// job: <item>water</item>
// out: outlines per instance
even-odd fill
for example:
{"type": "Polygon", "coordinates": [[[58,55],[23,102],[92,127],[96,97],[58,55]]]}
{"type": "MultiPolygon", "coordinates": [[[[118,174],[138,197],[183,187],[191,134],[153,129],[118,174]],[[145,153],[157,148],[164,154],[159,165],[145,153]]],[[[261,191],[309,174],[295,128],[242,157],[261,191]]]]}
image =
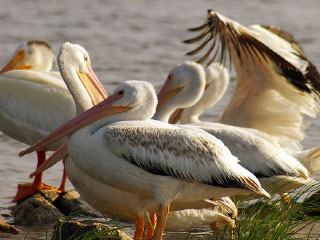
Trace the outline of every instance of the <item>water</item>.
{"type": "MultiPolygon", "coordinates": [[[[193,47],[182,44],[181,41],[193,36],[185,30],[199,25],[204,21],[207,9],[210,8],[245,25],[258,23],[266,25],[274,25],[292,33],[302,46],[308,57],[316,66],[320,66],[320,32],[318,28],[320,4],[317,0],[302,1],[298,0],[285,1],[273,0],[250,1],[224,0],[186,0],[182,1],[172,0],[136,0],[126,1],[98,0],[94,1],[84,0],[72,1],[54,0],[50,1],[32,0],[0,0],[0,19],[1,23],[0,34],[0,66],[6,64],[15,49],[21,41],[36,39],[48,40],[57,54],[60,45],[66,41],[82,44],[90,54],[93,67],[108,92],[112,90],[116,84],[129,79],[133,79],[150,81],[158,88],[162,85],[169,70],[174,66],[192,58],[183,55],[193,47]]],[[[7,207],[13,204],[9,202],[15,194],[17,183],[29,181],[28,176],[36,164],[34,154],[19,159],[16,154],[27,146],[0,134],[0,207],[7,207]]],[[[215,121],[219,117],[228,101],[235,82],[233,81],[225,97],[216,107],[209,110],[204,116],[205,120],[215,121]]],[[[318,141],[317,136],[319,132],[320,124],[318,120],[313,120],[314,125],[308,130],[308,135],[304,143],[306,147],[316,146],[318,141]]],[[[63,166],[59,165],[46,172],[45,177],[46,183],[58,186],[63,166]]],[[[69,182],[67,188],[73,188],[69,182]]]]}

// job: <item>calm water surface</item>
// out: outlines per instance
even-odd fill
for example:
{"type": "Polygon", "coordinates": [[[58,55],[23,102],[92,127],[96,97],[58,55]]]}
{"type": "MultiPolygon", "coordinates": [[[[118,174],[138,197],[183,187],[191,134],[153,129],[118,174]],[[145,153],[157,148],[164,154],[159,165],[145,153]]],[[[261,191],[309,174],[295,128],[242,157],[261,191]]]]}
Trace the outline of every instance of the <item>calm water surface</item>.
{"type": "MultiPolygon", "coordinates": [[[[0,19],[1,23],[0,34],[0,67],[6,63],[19,43],[26,40],[40,39],[49,40],[56,54],[61,44],[67,41],[80,44],[86,48],[90,55],[93,67],[108,92],[112,90],[116,84],[129,79],[133,79],[151,81],[158,89],[164,81],[169,70],[174,66],[187,60],[192,60],[183,54],[192,48],[180,42],[192,36],[185,29],[200,25],[205,19],[207,9],[211,8],[222,14],[247,25],[258,23],[266,25],[275,25],[287,31],[291,32],[302,46],[307,55],[318,68],[320,64],[320,30],[318,26],[319,20],[320,4],[319,0],[311,0],[307,1],[295,0],[288,1],[272,0],[249,1],[227,0],[186,0],[182,1],[170,0],[141,0],[119,1],[103,0],[97,1],[81,0],[75,1],[53,0],[49,1],[33,0],[0,0],[0,19]]],[[[12,206],[10,202],[16,191],[17,183],[29,181],[28,176],[36,164],[35,155],[18,158],[17,153],[27,146],[0,134],[0,207],[12,206]]],[[[227,103],[232,92],[235,81],[232,82],[226,95],[218,104],[204,115],[204,119],[213,121],[217,120],[227,103]]],[[[304,143],[306,147],[317,146],[320,125],[319,120],[313,120],[314,125],[308,130],[306,139],[304,143]]],[[[63,166],[58,165],[45,173],[45,182],[58,187],[63,166]]],[[[68,188],[73,188],[69,182],[68,188]]],[[[200,234],[196,239],[201,239],[200,234]]]]}

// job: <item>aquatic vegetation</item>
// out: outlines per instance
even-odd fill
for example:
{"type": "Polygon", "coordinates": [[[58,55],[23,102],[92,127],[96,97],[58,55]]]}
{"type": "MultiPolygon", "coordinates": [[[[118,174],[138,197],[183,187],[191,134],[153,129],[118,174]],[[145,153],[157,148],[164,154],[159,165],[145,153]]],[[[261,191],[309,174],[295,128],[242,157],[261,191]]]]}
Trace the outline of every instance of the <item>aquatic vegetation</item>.
{"type": "Polygon", "coordinates": [[[320,189],[320,185],[315,186],[306,186],[290,193],[290,203],[284,204],[280,198],[265,200],[239,202],[239,214],[236,222],[236,226],[233,232],[233,239],[284,239],[320,239],[320,232],[315,230],[320,228],[320,216],[312,216],[307,214],[315,210],[319,209],[320,203],[315,200],[311,203],[305,204],[301,200],[302,197],[307,198],[311,196],[311,191],[315,192],[315,189],[320,189]]]}

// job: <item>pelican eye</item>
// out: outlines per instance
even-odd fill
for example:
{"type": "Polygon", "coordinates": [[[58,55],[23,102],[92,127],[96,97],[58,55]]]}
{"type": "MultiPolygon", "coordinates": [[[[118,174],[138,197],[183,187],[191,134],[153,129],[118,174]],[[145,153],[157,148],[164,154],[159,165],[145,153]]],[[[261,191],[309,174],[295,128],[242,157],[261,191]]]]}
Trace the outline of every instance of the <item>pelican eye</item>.
{"type": "Polygon", "coordinates": [[[19,50],[21,51],[18,51],[17,55],[22,56],[24,55],[24,50],[19,50]]]}
{"type": "Polygon", "coordinates": [[[88,60],[88,56],[84,56],[84,59],[87,63],[89,59],[88,60]]]}
{"type": "Polygon", "coordinates": [[[123,95],[124,94],[124,90],[120,90],[118,93],[118,95],[123,95]]]}

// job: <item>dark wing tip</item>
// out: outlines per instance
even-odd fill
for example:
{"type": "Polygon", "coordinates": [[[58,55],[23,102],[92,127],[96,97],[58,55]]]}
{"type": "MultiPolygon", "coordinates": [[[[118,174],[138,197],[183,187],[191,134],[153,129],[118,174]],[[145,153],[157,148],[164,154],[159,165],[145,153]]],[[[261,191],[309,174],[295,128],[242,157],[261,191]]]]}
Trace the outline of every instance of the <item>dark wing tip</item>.
{"type": "Polygon", "coordinates": [[[184,43],[189,44],[197,43],[198,42],[205,38],[198,47],[186,53],[186,55],[190,56],[198,54],[202,50],[210,43],[211,45],[205,53],[201,58],[196,61],[199,63],[204,63],[208,60],[206,66],[208,66],[214,61],[217,56],[217,53],[220,52],[220,62],[223,63],[225,59],[228,41],[225,39],[228,37],[225,30],[226,24],[220,20],[218,15],[212,10],[208,8],[207,13],[207,18],[205,22],[200,27],[188,29],[194,32],[202,30],[204,31],[199,35],[193,38],[183,41],[184,43]],[[213,51],[213,56],[211,59],[210,55],[213,51]],[[216,40],[218,35],[220,39],[216,40]],[[220,41],[222,46],[220,50],[220,41]]]}

